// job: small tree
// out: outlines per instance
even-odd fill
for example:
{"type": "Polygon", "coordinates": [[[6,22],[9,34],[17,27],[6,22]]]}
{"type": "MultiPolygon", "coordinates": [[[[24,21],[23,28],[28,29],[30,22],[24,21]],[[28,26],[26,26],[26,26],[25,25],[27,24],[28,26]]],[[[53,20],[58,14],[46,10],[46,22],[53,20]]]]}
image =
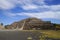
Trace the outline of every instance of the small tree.
{"type": "Polygon", "coordinates": [[[1,25],[3,26],[3,23],[0,24],[1,25]]]}

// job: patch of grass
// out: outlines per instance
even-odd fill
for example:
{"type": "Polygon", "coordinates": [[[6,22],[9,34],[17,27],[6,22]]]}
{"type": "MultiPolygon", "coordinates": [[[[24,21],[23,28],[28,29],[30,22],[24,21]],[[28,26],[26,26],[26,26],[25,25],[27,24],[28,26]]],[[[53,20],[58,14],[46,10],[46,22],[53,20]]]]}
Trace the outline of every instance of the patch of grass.
{"type": "Polygon", "coordinates": [[[39,32],[41,32],[46,35],[50,38],[60,38],[60,31],[48,30],[42,30],[39,32]]]}

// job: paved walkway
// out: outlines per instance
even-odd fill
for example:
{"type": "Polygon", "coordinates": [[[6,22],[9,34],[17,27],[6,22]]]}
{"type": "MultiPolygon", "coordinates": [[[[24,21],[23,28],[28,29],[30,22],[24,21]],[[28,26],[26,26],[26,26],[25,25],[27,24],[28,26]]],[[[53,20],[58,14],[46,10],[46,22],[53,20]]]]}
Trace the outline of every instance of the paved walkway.
{"type": "Polygon", "coordinates": [[[29,38],[33,40],[39,40],[39,34],[40,36],[39,32],[37,35],[36,31],[34,35],[34,32],[30,32],[22,31],[0,31],[0,40],[28,40],[29,38]]]}
{"type": "MultiPolygon", "coordinates": [[[[40,40],[39,35],[40,37],[42,33],[34,31],[35,32],[31,31],[12,31],[6,30],[8,31],[0,31],[0,40],[29,40],[27,39],[36,40],[40,40]]],[[[60,39],[56,39],[48,38],[45,40],[60,40],[60,39]]]]}

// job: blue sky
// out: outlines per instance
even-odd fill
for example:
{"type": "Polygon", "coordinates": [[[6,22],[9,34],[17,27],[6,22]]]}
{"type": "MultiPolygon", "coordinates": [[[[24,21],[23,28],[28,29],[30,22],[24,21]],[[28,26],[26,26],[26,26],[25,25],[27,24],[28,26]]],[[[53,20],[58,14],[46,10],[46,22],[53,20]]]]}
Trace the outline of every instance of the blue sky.
{"type": "Polygon", "coordinates": [[[51,21],[52,23],[56,23],[60,24],[60,0],[0,0],[0,23],[4,23],[4,25],[10,24],[16,21],[17,21],[30,17],[34,17],[45,20],[46,21],[51,21]]]}

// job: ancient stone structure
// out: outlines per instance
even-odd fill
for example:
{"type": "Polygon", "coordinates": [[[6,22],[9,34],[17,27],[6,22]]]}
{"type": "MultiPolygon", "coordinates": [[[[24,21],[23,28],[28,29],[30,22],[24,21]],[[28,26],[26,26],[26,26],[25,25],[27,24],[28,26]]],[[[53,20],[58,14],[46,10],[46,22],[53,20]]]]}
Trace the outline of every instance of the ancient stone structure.
{"type": "Polygon", "coordinates": [[[25,21],[27,21],[24,28],[25,30],[30,29],[28,30],[32,29],[33,31],[33,29],[37,30],[44,29],[53,29],[54,27],[54,25],[49,21],[43,21],[40,19],[34,18],[30,18],[25,21]]]}
{"type": "Polygon", "coordinates": [[[40,30],[43,29],[43,30],[46,30],[46,29],[54,29],[54,25],[50,21],[44,21],[40,19],[37,19],[37,18],[28,18],[17,22],[15,22],[10,25],[8,25],[4,27],[8,29],[16,29],[18,27],[19,30],[23,26],[24,23],[24,27],[23,27],[23,30],[40,30]],[[25,22],[25,23],[24,22],[25,22]]]}

